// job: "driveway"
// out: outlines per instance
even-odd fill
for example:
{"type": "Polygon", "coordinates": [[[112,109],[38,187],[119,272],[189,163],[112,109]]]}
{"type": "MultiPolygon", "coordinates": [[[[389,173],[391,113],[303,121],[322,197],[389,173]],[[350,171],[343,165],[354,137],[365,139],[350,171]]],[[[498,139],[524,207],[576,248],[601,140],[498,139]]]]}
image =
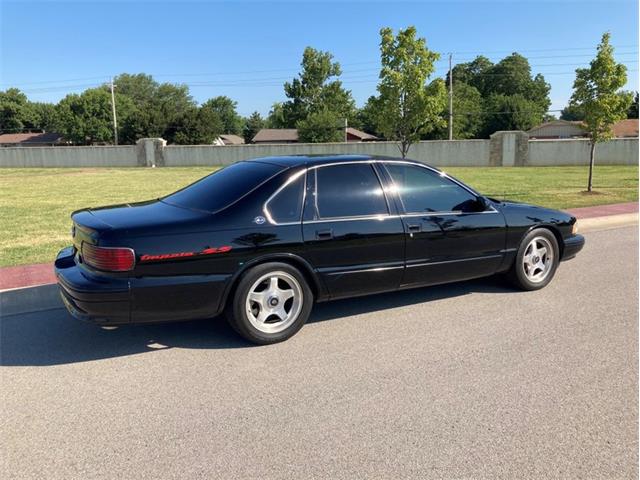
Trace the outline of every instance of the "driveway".
{"type": "Polygon", "coordinates": [[[221,321],[124,328],[108,331],[73,320],[62,309],[3,317],[0,326],[2,415],[0,468],[4,478],[150,478],[390,478],[638,478],[638,247],[637,226],[587,234],[586,249],[575,259],[562,264],[552,284],[540,292],[516,292],[491,279],[361,298],[317,305],[310,322],[291,340],[274,346],[254,347],[243,342],[221,321]]]}

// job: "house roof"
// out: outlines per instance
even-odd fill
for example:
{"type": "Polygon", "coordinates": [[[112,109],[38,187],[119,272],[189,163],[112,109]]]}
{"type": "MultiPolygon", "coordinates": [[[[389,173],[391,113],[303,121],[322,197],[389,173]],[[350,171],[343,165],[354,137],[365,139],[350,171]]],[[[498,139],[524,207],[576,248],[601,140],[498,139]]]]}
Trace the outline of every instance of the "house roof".
{"type": "Polygon", "coordinates": [[[60,142],[63,138],[61,134],[50,132],[44,133],[22,133],[0,134],[0,144],[51,144],[60,142]]]}
{"type": "Polygon", "coordinates": [[[613,127],[613,133],[615,137],[633,137],[637,138],[639,135],[639,119],[626,119],[615,123],[613,127]]]}
{"type": "Polygon", "coordinates": [[[570,121],[564,120],[558,119],[560,120],[555,120],[543,123],[535,126],[526,132],[532,132],[541,129],[550,127],[563,126],[572,126],[577,127],[582,129],[584,124],[580,121],[570,121]]]}
{"type": "Polygon", "coordinates": [[[218,136],[223,140],[224,144],[238,145],[243,144],[245,143],[244,138],[234,134],[222,134],[218,136]]]}
{"type": "Polygon", "coordinates": [[[253,142],[287,142],[298,141],[298,133],[297,129],[261,129],[252,139],[253,142]]]}
{"type": "Polygon", "coordinates": [[[352,127],[347,127],[346,131],[349,134],[359,138],[364,141],[367,140],[378,140],[378,137],[359,130],[352,127]]]}

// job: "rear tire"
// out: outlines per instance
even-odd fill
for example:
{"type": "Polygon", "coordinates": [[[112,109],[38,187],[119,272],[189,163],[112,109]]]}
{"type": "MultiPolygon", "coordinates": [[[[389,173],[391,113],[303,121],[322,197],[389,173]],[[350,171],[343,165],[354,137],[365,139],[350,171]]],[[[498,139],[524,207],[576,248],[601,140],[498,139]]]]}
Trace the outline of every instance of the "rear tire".
{"type": "Polygon", "coordinates": [[[531,291],[543,288],[552,280],[558,266],[560,253],[556,236],[546,228],[538,228],[528,233],[521,242],[514,262],[506,277],[513,285],[523,290],[531,291]]]}
{"type": "Polygon", "coordinates": [[[252,268],[242,275],[227,311],[227,317],[230,324],[242,337],[255,344],[264,345],[284,341],[299,331],[309,317],[313,304],[313,294],[301,272],[289,264],[275,262],[262,264],[252,268]]]}

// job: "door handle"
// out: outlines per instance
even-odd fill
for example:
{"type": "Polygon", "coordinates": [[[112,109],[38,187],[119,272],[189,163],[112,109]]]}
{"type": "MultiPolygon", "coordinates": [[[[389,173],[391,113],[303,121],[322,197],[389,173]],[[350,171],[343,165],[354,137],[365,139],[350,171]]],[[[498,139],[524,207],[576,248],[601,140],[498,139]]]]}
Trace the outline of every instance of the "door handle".
{"type": "Polygon", "coordinates": [[[319,240],[328,240],[333,238],[333,234],[332,229],[326,229],[324,230],[320,230],[316,231],[316,239],[319,240]]]}
{"type": "Polygon", "coordinates": [[[421,224],[409,224],[408,223],[407,228],[410,233],[420,232],[421,230],[421,224]]]}

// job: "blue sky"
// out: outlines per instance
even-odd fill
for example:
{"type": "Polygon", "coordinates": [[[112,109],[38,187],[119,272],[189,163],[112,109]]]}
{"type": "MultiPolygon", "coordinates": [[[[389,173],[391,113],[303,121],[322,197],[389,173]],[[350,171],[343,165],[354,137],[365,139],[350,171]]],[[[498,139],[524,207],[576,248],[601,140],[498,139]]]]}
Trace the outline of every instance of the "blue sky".
{"type": "Polygon", "coordinates": [[[638,89],[638,5],[636,1],[537,1],[363,2],[266,2],[151,2],[93,2],[15,2],[0,0],[0,90],[13,86],[23,89],[34,101],[56,101],[66,95],[100,83],[121,72],[153,74],[158,80],[188,84],[195,99],[201,102],[216,95],[227,95],[238,101],[238,111],[245,116],[255,109],[266,114],[272,103],[284,99],[282,83],[296,75],[304,46],[331,51],[343,67],[343,83],[353,94],[359,106],[374,92],[377,80],[379,29],[385,25],[396,29],[414,24],[430,48],[444,54],[435,71],[440,76],[446,71],[446,53],[453,52],[454,63],[469,60],[480,53],[495,61],[515,50],[530,58],[534,73],[541,72],[551,85],[552,110],[563,108],[570,96],[574,68],[588,64],[603,31],[610,31],[619,61],[626,63],[630,71],[628,89],[638,89]]]}

